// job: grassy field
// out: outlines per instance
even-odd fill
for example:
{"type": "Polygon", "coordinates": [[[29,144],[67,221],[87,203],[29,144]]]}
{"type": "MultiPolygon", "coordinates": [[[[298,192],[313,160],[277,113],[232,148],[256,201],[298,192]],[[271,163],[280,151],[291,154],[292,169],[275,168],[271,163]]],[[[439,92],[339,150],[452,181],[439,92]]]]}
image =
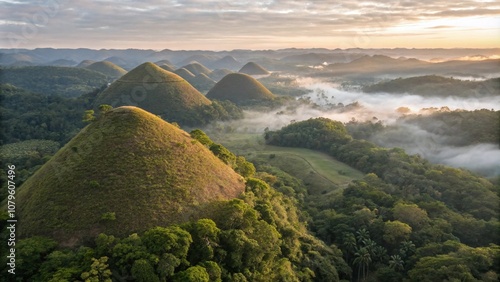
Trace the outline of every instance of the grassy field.
{"type": "Polygon", "coordinates": [[[300,148],[293,148],[272,146],[266,145],[261,134],[244,134],[238,133],[214,135],[209,133],[210,136],[217,142],[221,143],[235,153],[244,156],[248,159],[256,164],[268,164],[277,167],[290,174],[302,180],[308,187],[311,194],[323,194],[335,191],[340,188],[345,188],[352,180],[362,178],[363,174],[347,165],[326,154],[316,151],[300,148]]]}

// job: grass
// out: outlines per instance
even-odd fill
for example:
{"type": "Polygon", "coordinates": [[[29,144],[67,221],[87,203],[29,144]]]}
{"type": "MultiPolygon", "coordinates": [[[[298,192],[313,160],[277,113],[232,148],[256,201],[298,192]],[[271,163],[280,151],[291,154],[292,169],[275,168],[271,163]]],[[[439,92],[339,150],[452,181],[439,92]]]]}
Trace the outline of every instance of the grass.
{"type": "Polygon", "coordinates": [[[97,97],[95,104],[96,108],[101,104],[108,104],[115,107],[120,106],[137,106],[150,112],[158,115],[162,115],[166,120],[181,120],[180,116],[200,106],[212,104],[209,100],[179,75],[166,71],[152,63],[144,63],[129,72],[113,83],[97,97]]]}
{"type": "Polygon", "coordinates": [[[90,65],[85,67],[85,68],[99,72],[104,74],[110,77],[117,78],[115,77],[120,77],[125,74],[127,73],[127,71],[119,66],[113,63],[106,61],[102,61],[100,62],[96,62],[90,65]]]}
{"type": "Polygon", "coordinates": [[[362,178],[364,174],[357,170],[347,165],[324,153],[307,149],[270,146],[265,144],[264,140],[261,134],[250,134],[232,133],[211,137],[217,142],[221,143],[236,154],[244,155],[248,159],[258,164],[268,164],[275,166],[292,175],[302,180],[308,188],[310,194],[323,194],[332,192],[336,190],[344,188],[353,180],[362,178]]]}
{"type": "Polygon", "coordinates": [[[248,75],[240,73],[232,73],[227,75],[223,78],[207,93],[207,97],[211,99],[224,100],[228,100],[236,104],[240,104],[252,100],[273,100],[275,97],[267,88],[254,78],[248,75]]]}
{"type": "Polygon", "coordinates": [[[264,75],[269,74],[269,71],[268,71],[261,66],[256,63],[252,62],[250,62],[246,64],[238,71],[241,73],[243,73],[251,75],[264,75]]]}
{"type": "Polygon", "coordinates": [[[111,111],[85,128],[66,145],[19,188],[16,200],[19,204],[18,216],[23,223],[18,230],[19,237],[27,237],[37,235],[49,236],[69,245],[102,232],[118,236],[142,231],[155,226],[182,222],[192,217],[196,219],[204,206],[214,201],[234,198],[244,191],[244,184],[242,178],[210,152],[206,147],[192,139],[189,134],[151,114],[136,107],[121,107],[111,111]],[[115,221],[101,221],[102,214],[114,213],[115,221]]]}

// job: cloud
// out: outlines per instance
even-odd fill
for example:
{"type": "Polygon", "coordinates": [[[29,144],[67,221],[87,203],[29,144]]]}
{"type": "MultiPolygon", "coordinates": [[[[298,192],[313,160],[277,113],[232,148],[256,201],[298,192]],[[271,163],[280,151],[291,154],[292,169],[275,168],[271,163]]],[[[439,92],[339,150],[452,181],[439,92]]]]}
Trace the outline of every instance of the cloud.
{"type": "Polygon", "coordinates": [[[226,45],[219,39],[241,36],[247,37],[241,44],[250,43],[255,44],[262,34],[269,38],[265,43],[275,43],[295,37],[309,37],[313,43],[329,37],[341,39],[351,37],[353,32],[376,28],[383,34],[385,28],[432,18],[480,16],[495,16],[500,14],[499,4],[470,1],[463,1],[456,3],[442,0],[432,1],[388,1],[382,2],[343,0],[334,2],[325,0],[307,1],[278,0],[256,1],[240,0],[232,1],[172,0],[168,1],[152,0],[141,1],[83,0],[70,1],[66,0],[26,1],[0,1],[0,8],[3,12],[3,19],[0,23],[0,38],[3,42],[13,36],[24,37],[23,47],[36,46],[59,41],[61,45],[72,47],[117,48],[123,41],[135,46],[121,46],[124,48],[147,44],[151,46],[173,43],[188,46],[211,40],[211,44],[226,45]],[[35,26],[30,34],[25,27],[35,26]],[[24,25],[17,24],[20,20],[24,25]]]}

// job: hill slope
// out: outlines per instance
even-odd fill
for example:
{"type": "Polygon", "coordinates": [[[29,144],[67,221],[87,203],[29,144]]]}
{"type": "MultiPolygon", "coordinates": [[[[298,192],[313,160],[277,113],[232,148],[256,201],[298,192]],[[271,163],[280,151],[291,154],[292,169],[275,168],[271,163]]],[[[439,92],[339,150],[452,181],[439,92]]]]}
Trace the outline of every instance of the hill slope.
{"type": "Polygon", "coordinates": [[[207,93],[207,97],[211,99],[224,100],[228,100],[234,103],[239,104],[255,100],[269,100],[274,99],[274,95],[264,86],[254,78],[248,75],[240,73],[233,73],[227,75],[221,80],[207,93]]]}
{"type": "Polygon", "coordinates": [[[120,77],[125,74],[127,73],[127,71],[121,67],[111,62],[106,61],[102,61],[100,62],[96,62],[90,65],[85,67],[85,68],[99,72],[104,74],[109,77],[116,78],[120,77]]]}
{"type": "Polygon", "coordinates": [[[242,73],[250,75],[265,75],[269,74],[269,71],[268,71],[261,66],[256,63],[252,62],[250,62],[246,64],[239,70],[239,73],[242,73]]]}
{"type": "Polygon", "coordinates": [[[135,107],[120,107],[109,112],[85,128],[64,147],[47,163],[20,187],[18,194],[18,201],[23,203],[18,212],[19,218],[24,222],[18,233],[21,237],[40,235],[53,237],[63,244],[71,245],[89,236],[94,236],[102,232],[109,234],[122,235],[142,231],[155,226],[172,224],[199,217],[198,213],[206,204],[214,201],[233,198],[243,192],[245,185],[240,176],[216,157],[200,143],[195,141],[185,132],[150,113],[135,107]],[[115,220],[104,220],[114,212],[115,220]]]}
{"type": "Polygon", "coordinates": [[[211,104],[211,102],[185,80],[181,77],[173,73],[166,71],[152,63],[144,63],[129,72],[113,83],[97,97],[96,103],[96,107],[101,104],[109,104],[114,107],[118,106],[127,105],[137,106],[155,114],[160,115],[169,121],[183,122],[188,119],[191,111],[195,111],[198,107],[211,104]]]}

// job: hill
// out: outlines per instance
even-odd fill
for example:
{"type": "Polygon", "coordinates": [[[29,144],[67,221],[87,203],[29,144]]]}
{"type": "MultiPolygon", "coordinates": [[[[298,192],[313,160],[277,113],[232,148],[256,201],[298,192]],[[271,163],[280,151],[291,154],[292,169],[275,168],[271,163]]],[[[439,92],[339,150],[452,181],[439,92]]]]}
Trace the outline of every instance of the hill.
{"type": "Polygon", "coordinates": [[[459,96],[463,97],[484,96],[493,96],[500,92],[500,78],[492,79],[484,81],[466,81],[445,77],[433,75],[424,76],[405,78],[400,78],[364,87],[362,91],[370,93],[376,92],[397,93],[409,93],[424,96],[459,96]]]}
{"type": "Polygon", "coordinates": [[[95,103],[95,107],[104,104],[108,104],[114,107],[118,106],[129,105],[137,106],[155,114],[160,115],[167,120],[173,122],[179,122],[183,124],[189,123],[193,119],[193,113],[202,106],[211,104],[211,102],[183,78],[171,72],[166,71],[154,64],[148,62],[141,65],[132,70],[113,83],[98,96],[95,103]]]}
{"type": "Polygon", "coordinates": [[[203,73],[203,74],[207,75],[211,73],[211,70],[206,67],[203,65],[197,62],[195,62],[184,66],[183,67],[195,75],[195,76],[203,73]]]}
{"type": "Polygon", "coordinates": [[[237,70],[243,65],[232,56],[228,55],[208,65],[209,66],[213,69],[222,69],[237,70]]]}
{"type": "Polygon", "coordinates": [[[240,73],[233,73],[227,75],[221,80],[207,93],[207,97],[211,99],[224,100],[228,100],[236,104],[244,104],[252,101],[273,100],[275,97],[268,89],[255,79],[248,75],[240,73]]]}
{"type": "Polygon", "coordinates": [[[205,74],[203,73],[201,73],[196,76],[189,81],[191,85],[200,91],[207,91],[211,89],[216,83],[216,82],[205,74]]]}
{"type": "Polygon", "coordinates": [[[184,79],[188,81],[194,78],[196,76],[193,73],[188,70],[184,68],[180,68],[172,72],[178,75],[184,79]]]}
{"type": "Polygon", "coordinates": [[[121,67],[113,63],[106,61],[100,61],[102,62],[97,62],[85,67],[85,68],[99,72],[104,74],[109,77],[114,78],[118,78],[127,73],[127,71],[121,67]]]}
{"type": "Polygon", "coordinates": [[[219,81],[220,80],[227,75],[234,72],[230,71],[232,70],[226,69],[215,69],[215,70],[211,72],[208,76],[215,81],[219,81]]]}
{"type": "Polygon", "coordinates": [[[96,62],[97,61],[89,60],[84,60],[80,62],[76,67],[81,67],[83,68],[88,66],[96,62]]]}
{"type": "Polygon", "coordinates": [[[146,230],[156,226],[177,223],[201,217],[200,211],[208,204],[214,201],[235,198],[244,191],[244,180],[203,145],[191,138],[189,134],[150,113],[135,107],[121,107],[112,110],[85,128],[67,144],[48,162],[19,188],[18,200],[23,203],[18,212],[19,217],[23,224],[18,233],[20,237],[42,235],[55,238],[63,244],[72,245],[81,240],[103,232],[114,235],[125,235],[146,230]],[[111,214],[113,219],[106,220],[111,214]]]}
{"type": "Polygon", "coordinates": [[[242,73],[250,75],[265,75],[269,74],[269,71],[268,71],[261,66],[256,63],[252,62],[250,62],[246,64],[239,70],[239,73],[242,73]]]}
{"type": "Polygon", "coordinates": [[[83,68],[71,67],[41,66],[24,67],[1,68],[0,83],[7,83],[35,93],[39,93],[45,95],[58,95],[66,97],[77,97],[83,94],[88,93],[108,83],[108,79],[104,74],[83,68]]]}

